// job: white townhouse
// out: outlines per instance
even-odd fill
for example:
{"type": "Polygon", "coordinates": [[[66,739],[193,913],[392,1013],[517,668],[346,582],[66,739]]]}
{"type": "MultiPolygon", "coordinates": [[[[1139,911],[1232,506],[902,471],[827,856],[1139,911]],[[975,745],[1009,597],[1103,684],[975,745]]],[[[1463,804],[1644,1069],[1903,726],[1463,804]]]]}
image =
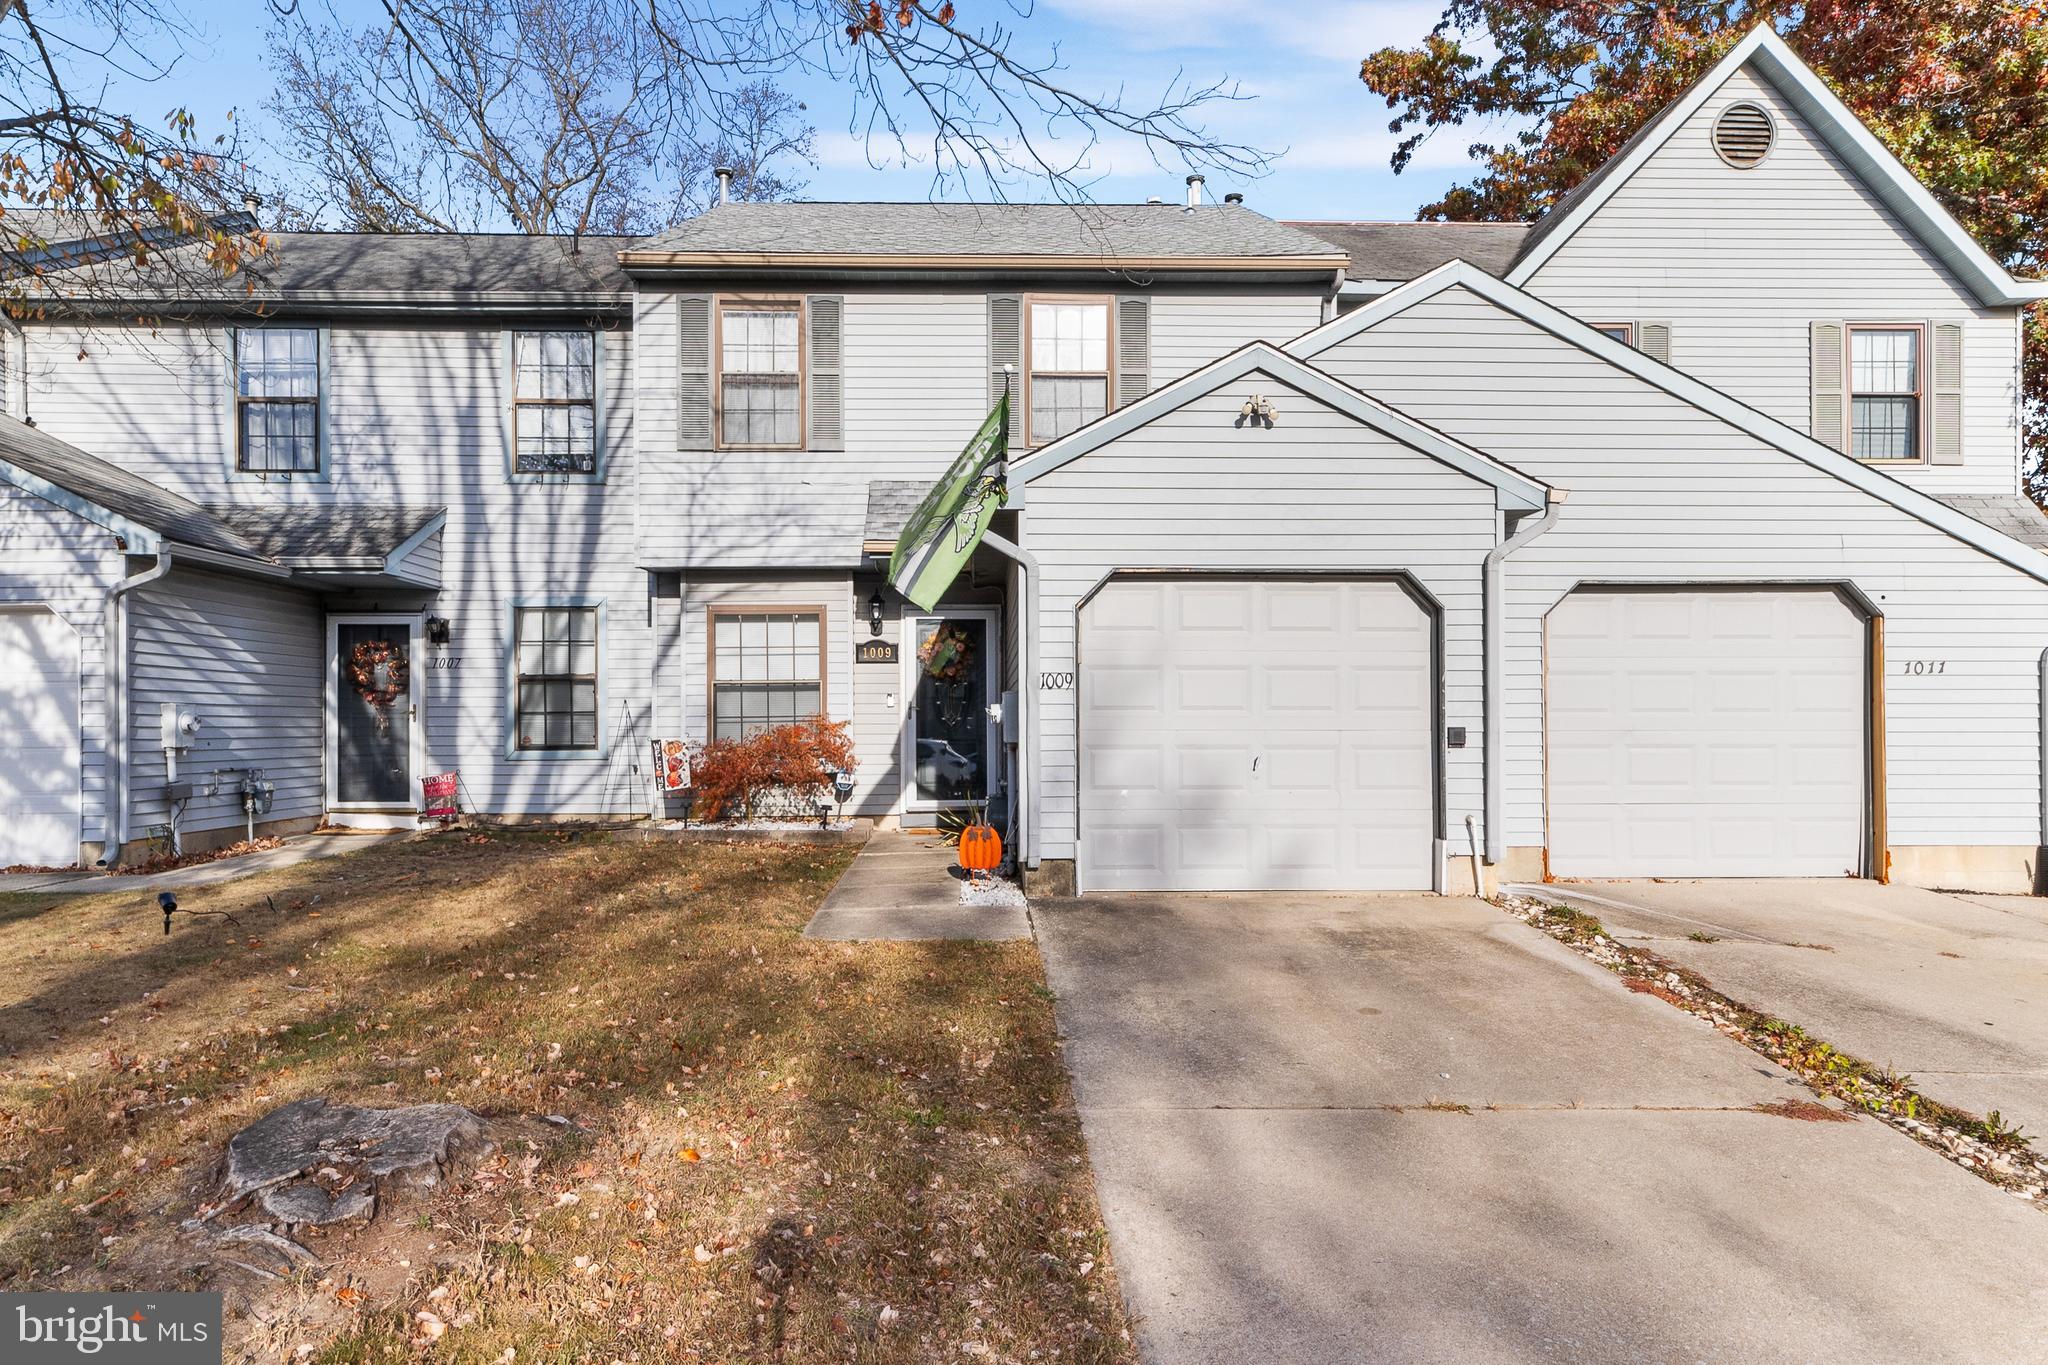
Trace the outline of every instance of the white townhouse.
{"type": "Polygon", "coordinates": [[[651,240],[285,235],[247,283],[172,289],[143,275],[118,307],[57,306],[7,334],[0,442],[0,863],[114,859],[173,824],[187,842],[316,824],[412,824],[429,774],[459,772],[464,808],[511,819],[675,815],[653,780],[651,740],[708,740],[818,713],[849,722],[862,762],[850,811],[921,825],[973,801],[997,810],[1032,884],[1046,889],[1467,889],[1514,877],[1863,876],[1993,890],[2033,889],[2044,847],[2044,704],[2048,704],[2048,522],[2020,492],[2020,309],[2048,292],[1992,261],[1775,36],[1759,31],[1538,224],[1279,224],[1232,202],[1098,206],[724,205],[651,240]],[[883,569],[907,514],[1006,391],[1013,397],[1005,510],[939,609],[923,613],[888,590],[883,569]],[[919,659],[932,637],[967,665],[937,679],[919,659]]]}

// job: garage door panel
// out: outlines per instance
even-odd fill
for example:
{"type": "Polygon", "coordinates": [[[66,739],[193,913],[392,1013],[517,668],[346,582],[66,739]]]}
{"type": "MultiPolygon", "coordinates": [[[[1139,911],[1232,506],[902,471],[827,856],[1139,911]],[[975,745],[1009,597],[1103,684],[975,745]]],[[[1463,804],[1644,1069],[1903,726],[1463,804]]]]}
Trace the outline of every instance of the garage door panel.
{"type": "Polygon", "coordinates": [[[1309,889],[1428,888],[1434,881],[1433,634],[1428,617],[1407,594],[1388,582],[1191,581],[1111,583],[1082,612],[1082,855],[1084,884],[1094,889],[1309,889]],[[1130,602],[1141,597],[1164,625],[1149,643],[1140,643],[1130,602]],[[1134,751],[1164,754],[1161,767],[1142,762],[1134,751]],[[1108,762],[1093,759],[1098,743],[1112,750],[1108,762]]]}
{"type": "Polygon", "coordinates": [[[77,860],[81,835],[79,638],[66,622],[46,611],[0,612],[0,866],[23,864],[69,866],[77,860]]]}
{"type": "Polygon", "coordinates": [[[1585,589],[1560,602],[1546,623],[1546,706],[1549,840],[1552,870],[1564,876],[1835,876],[1858,867],[1863,839],[1866,624],[1839,596],[1827,589],[1785,588],[1639,592],[1585,589]]]}

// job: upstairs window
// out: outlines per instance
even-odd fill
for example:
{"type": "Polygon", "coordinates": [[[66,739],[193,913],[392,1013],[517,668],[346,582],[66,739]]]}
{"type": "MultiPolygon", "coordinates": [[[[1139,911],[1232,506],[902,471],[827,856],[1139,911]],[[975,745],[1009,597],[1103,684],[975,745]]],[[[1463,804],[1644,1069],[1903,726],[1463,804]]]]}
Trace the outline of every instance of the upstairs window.
{"type": "Polygon", "coordinates": [[[515,374],[514,427],[515,472],[519,474],[594,474],[597,466],[596,413],[596,338],[588,331],[520,331],[513,334],[513,358],[515,374]]]}
{"type": "Polygon", "coordinates": [[[1917,460],[1921,457],[1922,393],[1921,328],[1915,326],[1850,328],[1850,404],[1851,454],[1865,460],[1917,460]]]}
{"type": "Polygon", "coordinates": [[[711,613],[711,739],[738,739],[772,727],[808,719],[824,714],[823,612],[816,609],[762,611],[717,609],[711,613]]]}
{"type": "Polygon", "coordinates": [[[598,687],[599,681],[598,610],[595,606],[523,607],[516,611],[516,748],[522,751],[591,750],[598,748],[598,687]]]}
{"type": "Polygon", "coordinates": [[[235,334],[237,470],[255,474],[317,474],[321,468],[319,429],[319,332],[315,328],[242,328],[235,334]]]}
{"type": "Polygon", "coordinates": [[[1039,445],[1052,441],[1104,415],[1109,405],[1109,303],[1107,299],[1032,299],[1027,310],[1027,332],[1029,424],[1026,433],[1026,444],[1039,445]]]}
{"type": "Polygon", "coordinates": [[[801,305],[799,300],[761,301],[721,301],[718,317],[719,367],[718,404],[719,445],[727,448],[798,449],[803,443],[801,391],[802,351],[801,305]]]}
{"type": "Polygon", "coordinates": [[[1594,323],[1596,330],[1628,346],[1635,346],[1635,327],[1633,323],[1594,323]]]}

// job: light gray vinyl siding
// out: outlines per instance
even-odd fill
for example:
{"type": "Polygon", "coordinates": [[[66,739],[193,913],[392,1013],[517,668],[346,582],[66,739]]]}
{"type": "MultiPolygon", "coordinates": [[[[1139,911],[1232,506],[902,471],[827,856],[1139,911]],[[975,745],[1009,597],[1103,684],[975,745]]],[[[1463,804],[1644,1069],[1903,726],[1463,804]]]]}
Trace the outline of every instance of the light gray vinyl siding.
{"type": "Polygon", "coordinates": [[[128,598],[129,676],[129,793],[131,838],[142,839],[149,826],[168,822],[165,754],[159,745],[161,705],[172,702],[200,717],[203,725],[192,747],[179,757],[179,779],[198,786],[179,824],[185,833],[240,826],[245,821],[230,778],[215,797],[203,794],[215,769],[257,767],[276,788],[273,808],[257,823],[319,817],[324,810],[323,735],[324,627],[318,599],[301,590],[251,580],[175,569],[166,577],[133,592],[128,598]]]}
{"type": "MultiPolygon", "coordinates": [[[[677,310],[673,293],[643,291],[636,306],[638,428],[642,454],[638,554],[648,567],[735,569],[756,566],[852,568],[858,566],[867,484],[876,479],[936,479],[969,441],[989,410],[988,290],[846,290],[842,314],[844,450],[706,452],[676,449],[677,310]]],[[[1319,321],[1318,285],[1282,290],[1200,293],[1150,292],[1151,385],[1155,387],[1254,339],[1285,341],[1319,321]]]]}
{"type": "MultiPolygon", "coordinates": [[[[1444,723],[1466,726],[1472,742],[1445,753],[1447,796],[1454,821],[1480,809],[1483,753],[1481,564],[1497,528],[1494,490],[1293,391],[1263,373],[1202,397],[1030,483],[1026,513],[1027,535],[1044,573],[1036,672],[1075,670],[1077,603],[1113,570],[1139,568],[1367,573],[1407,571],[1442,605],[1444,723]],[[1279,419],[1273,429],[1249,431],[1235,426],[1244,395],[1257,389],[1274,401],[1279,419]]],[[[1039,796],[1042,858],[1072,858],[1077,845],[1077,690],[1042,691],[1039,796]]]]}
{"type": "MultiPolygon", "coordinates": [[[[881,639],[900,645],[897,663],[850,663],[853,692],[853,734],[860,761],[855,798],[847,810],[872,817],[895,812],[901,788],[901,739],[906,713],[901,652],[903,599],[885,591],[881,639]]],[[[867,601],[881,583],[877,578],[855,578],[852,591],[853,625],[849,656],[856,644],[873,639],[867,621],[867,601]]]]}
{"type": "MultiPolygon", "coordinates": [[[[763,574],[742,577],[703,575],[688,578],[683,582],[680,619],[681,699],[682,735],[701,744],[708,739],[709,612],[712,607],[784,610],[794,607],[816,607],[825,612],[825,708],[831,720],[852,721],[855,703],[852,657],[852,582],[848,574],[763,574]]],[[[860,752],[862,782],[869,781],[881,765],[881,756],[860,752]]]]}
{"type": "MultiPolygon", "coordinates": [[[[1530,291],[1583,319],[1654,317],[1670,324],[1670,363],[1801,431],[1809,430],[1813,410],[1809,325],[1814,322],[1954,323],[1963,327],[1962,451],[1957,464],[1884,465],[1899,478],[1936,493],[2014,493],[2019,488],[2018,312],[1982,307],[1898,221],[1768,84],[1740,71],[1584,223],[1527,284],[1530,291]],[[1708,140],[1713,121],[1728,103],[1751,101],[1768,109],[1777,124],[1777,148],[1754,170],[1736,170],[1719,159],[1708,140]]],[[[1922,378],[1932,401],[1931,364],[1922,378]]]]}
{"type": "Polygon", "coordinates": [[[46,605],[78,634],[80,647],[81,817],[81,840],[98,841],[102,836],[107,799],[108,705],[105,639],[107,594],[123,575],[123,559],[109,530],[10,485],[0,484],[0,607],[46,605]]]}
{"type": "MultiPolygon", "coordinates": [[[[331,327],[327,385],[330,477],[316,484],[228,480],[224,334],[207,327],[30,327],[32,411],[42,429],[205,503],[445,505],[448,515],[440,546],[441,591],[358,593],[332,602],[338,610],[431,611],[452,621],[453,639],[447,649],[425,651],[454,665],[423,669],[426,771],[459,770],[467,799],[486,812],[519,815],[629,814],[647,809],[653,638],[647,576],[635,563],[635,366],[631,331],[612,329],[603,334],[603,482],[512,481],[507,474],[503,421],[509,398],[501,325],[350,323],[331,327]],[[595,753],[508,759],[512,604],[566,597],[605,603],[603,750],[595,753]]],[[[658,395],[673,421],[673,379],[658,395]]]]}
{"type": "Polygon", "coordinates": [[[1761,442],[1461,290],[1452,289],[1338,345],[1311,363],[1569,493],[1556,526],[1511,559],[1507,579],[1507,842],[1536,846],[1544,839],[1542,622],[1562,596],[1580,583],[1845,581],[1855,584],[1885,616],[1889,832],[1892,845],[2007,845],[2031,860],[2040,810],[2038,663],[2048,639],[2048,588],[1870,494],[1761,442]],[[1924,673],[1909,671],[1914,660],[1942,665],[1924,673]]]}
{"type": "Polygon", "coordinates": [[[441,583],[444,532],[434,532],[391,565],[393,571],[423,585],[438,587],[441,583]]]}

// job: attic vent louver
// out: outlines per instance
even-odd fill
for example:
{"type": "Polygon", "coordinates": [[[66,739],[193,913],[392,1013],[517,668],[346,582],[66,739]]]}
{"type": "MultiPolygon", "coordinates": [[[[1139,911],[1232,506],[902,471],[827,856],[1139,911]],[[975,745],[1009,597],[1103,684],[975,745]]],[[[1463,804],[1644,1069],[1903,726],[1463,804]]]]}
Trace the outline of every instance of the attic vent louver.
{"type": "Polygon", "coordinates": [[[1712,136],[1715,150],[1724,162],[1737,169],[1748,169],[1759,165],[1771,153],[1775,138],[1775,125],[1770,115],[1756,104],[1736,102],[1721,112],[1714,125],[1712,136]]]}

